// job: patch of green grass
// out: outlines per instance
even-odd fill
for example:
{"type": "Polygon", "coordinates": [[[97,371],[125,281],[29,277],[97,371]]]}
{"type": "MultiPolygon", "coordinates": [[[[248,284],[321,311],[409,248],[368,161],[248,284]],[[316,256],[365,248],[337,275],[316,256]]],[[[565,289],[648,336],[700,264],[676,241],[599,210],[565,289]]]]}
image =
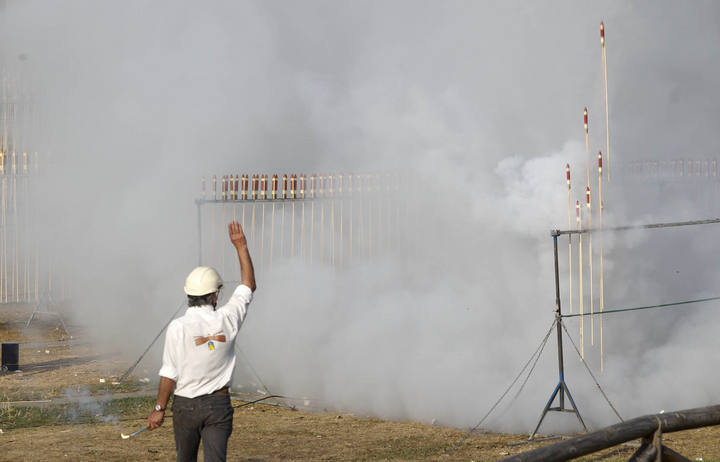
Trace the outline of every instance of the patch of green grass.
{"type": "Polygon", "coordinates": [[[151,390],[148,386],[142,383],[137,379],[132,377],[114,386],[111,382],[102,383],[98,382],[77,384],[61,387],[50,386],[52,387],[42,389],[25,387],[24,385],[10,385],[4,388],[0,396],[0,403],[5,402],[45,400],[55,398],[62,398],[69,394],[78,393],[85,393],[94,396],[117,393],[131,393],[146,389],[151,390]]]}
{"type": "Polygon", "coordinates": [[[110,381],[103,383],[98,382],[85,385],[82,386],[89,391],[90,395],[99,395],[107,393],[126,393],[139,391],[142,387],[143,384],[136,378],[131,377],[118,384],[113,385],[110,381]]]}
{"type": "Polygon", "coordinates": [[[4,430],[43,426],[71,424],[79,424],[103,422],[116,422],[120,420],[141,418],[147,416],[155,401],[154,397],[148,396],[146,397],[132,397],[116,399],[102,402],[87,398],[83,398],[73,403],[43,406],[0,406],[0,428],[4,430]]]}

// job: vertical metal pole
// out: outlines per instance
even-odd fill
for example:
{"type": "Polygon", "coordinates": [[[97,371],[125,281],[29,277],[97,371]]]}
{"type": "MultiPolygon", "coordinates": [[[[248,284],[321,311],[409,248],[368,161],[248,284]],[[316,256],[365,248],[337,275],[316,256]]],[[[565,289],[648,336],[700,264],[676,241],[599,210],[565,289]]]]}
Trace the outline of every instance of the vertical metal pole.
{"type": "Polygon", "coordinates": [[[197,209],[197,215],[198,237],[198,266],[202,266],[202,232],[201,209],[202,201],[198,200],[196,201],[197,209]]]}
{"type": "MultiPolygon", "coordinates": [[[[555,229],[552,233],[554,249],[554,266],[555,278],[556,300],[556,320],[557,336],[558,356],[559,382],[564,383],[564,364],[562,338],[562,325],[560,292],[559,277],[558,250],[557,239],[559,232],[555,229]]],[[[560,409],[564,409],[564,388],[560,386],[559,395],[559,405],[560,409]]]]}

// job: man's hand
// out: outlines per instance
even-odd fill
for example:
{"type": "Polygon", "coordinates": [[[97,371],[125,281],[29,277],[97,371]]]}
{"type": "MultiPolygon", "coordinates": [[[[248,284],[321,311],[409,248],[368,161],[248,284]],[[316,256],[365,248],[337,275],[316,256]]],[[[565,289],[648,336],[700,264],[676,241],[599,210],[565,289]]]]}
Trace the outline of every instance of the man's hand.
{"type": "Polygon", "coordinates": [[[153,412],[148,416],[147,426],[149,430],[153,430],[160,427],[163,424],[165,415],[164,411],[157,411],[153,410],[153,412]]]}
{"type": "Polygon", "coordinates": [[[247,243],[246,238],[241,225],[236,221],[232,221],[228,226],[229,236],[232,243],[236,249],[240,249],[246,247],[247,243]]]}
{"type": "Polygon", "coordinates": [[[254,292],[256,288],[254,270],[247,245],[246,238],[241,225],[236,220],[228,224],[229,237],[236,249],[240,264],[241,275],[242,283],[254,292]]]}

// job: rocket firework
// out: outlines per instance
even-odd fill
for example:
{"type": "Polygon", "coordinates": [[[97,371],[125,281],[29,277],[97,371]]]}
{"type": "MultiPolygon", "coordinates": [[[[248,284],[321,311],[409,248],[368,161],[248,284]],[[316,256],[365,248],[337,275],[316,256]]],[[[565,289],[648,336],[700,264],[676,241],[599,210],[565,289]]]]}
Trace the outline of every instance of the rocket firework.
{"type": "Polygon", "coordinates": [[[606,120],[606,149],[607,165],[608,181],[610,181],[610,169],[609,132],[609,114],[608,91],[607,66],[605,39],[605,33],[604,22],[601,21],[600,26],[600,37],[602,56],[602,62],[603,74],[606,120]]]}
{"type": "Polygon", "coordinates": [[[241,183],[241,200],[246,200],[247,198],[248,184],[248,176],[247,174],[243,174],[240,179],[241,183]]]}
{"type": "Polygon", "coordinates": [[[585,139],[586,161],[586,178],[587,186],[591,185],[590,184],[590,179],[589,168],[590,164],[589,143],[589,134],[588,115],[588,111],[586,107],[584,109],[584,131],[585,139]]]}
{"type": "Polygon", "coordinates": [[[258,196],[259,186],[259,179],[257,174],[253,174],[252,177],[252,187],[251,196],[252,200],[256,200],[258,196]]]}

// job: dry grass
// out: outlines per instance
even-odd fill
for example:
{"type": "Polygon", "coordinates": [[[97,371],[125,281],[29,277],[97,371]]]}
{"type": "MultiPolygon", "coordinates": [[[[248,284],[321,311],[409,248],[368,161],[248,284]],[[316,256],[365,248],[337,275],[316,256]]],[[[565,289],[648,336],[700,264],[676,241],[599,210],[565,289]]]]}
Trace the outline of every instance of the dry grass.
{"type": "MultiPolygon", "coordinates": [[[[132,359],[116,357],[94,351],[92,342],[55,343],[49,349],[38,345],[44,342],[61,342],[66,336],[51,322],[39,322],[30,330],[21,329],[28,314],[19,309],[2,313],[0,335],[3,341],[19,341],[33,346],[20,348],[24,372],[0,375],[0,409],[0,460],[27,461],[78,461],[175,460],[171,418],[160,430],[143,433],[129,440],[121,440],[120,433],[142,428],[154,400],[151,396],[128,397],[101,402],[93,397],[125,391],[153,394],[151,389],[143,389],[137,381],[122,386],[112,385],[110,377],[121,374],[132,359]],[[54,399],[51,404],[8,406],[7,401],[54,399]],[[80,391],[83,399],[57,400],[68,394],[68,390],[80,391]]],[[[465,434],[463,430],[433,426],[414,422],[393,422],[347,414],[291,410],[285,407],[257,404],[236,409],[233,434],[229,444],[229,461],[321,460],[334,461],[456,461],[495,461],[551,442],[528,445],[508,446],[526,440],[526,435],[478,434],[466,440],[457,451],[451,453],[447,450],[465,434]]],[[[666,444],[692,460],[720,460],[720,428],[713,427],[663,435],[666,444]]],[[[626,460],[635,451],[633,447],[619,446],[580,460],[613,461],[626,460]]],[[[72,332],[77,338],[85,335],[79,327],[72,327],[72,332]]]]}

